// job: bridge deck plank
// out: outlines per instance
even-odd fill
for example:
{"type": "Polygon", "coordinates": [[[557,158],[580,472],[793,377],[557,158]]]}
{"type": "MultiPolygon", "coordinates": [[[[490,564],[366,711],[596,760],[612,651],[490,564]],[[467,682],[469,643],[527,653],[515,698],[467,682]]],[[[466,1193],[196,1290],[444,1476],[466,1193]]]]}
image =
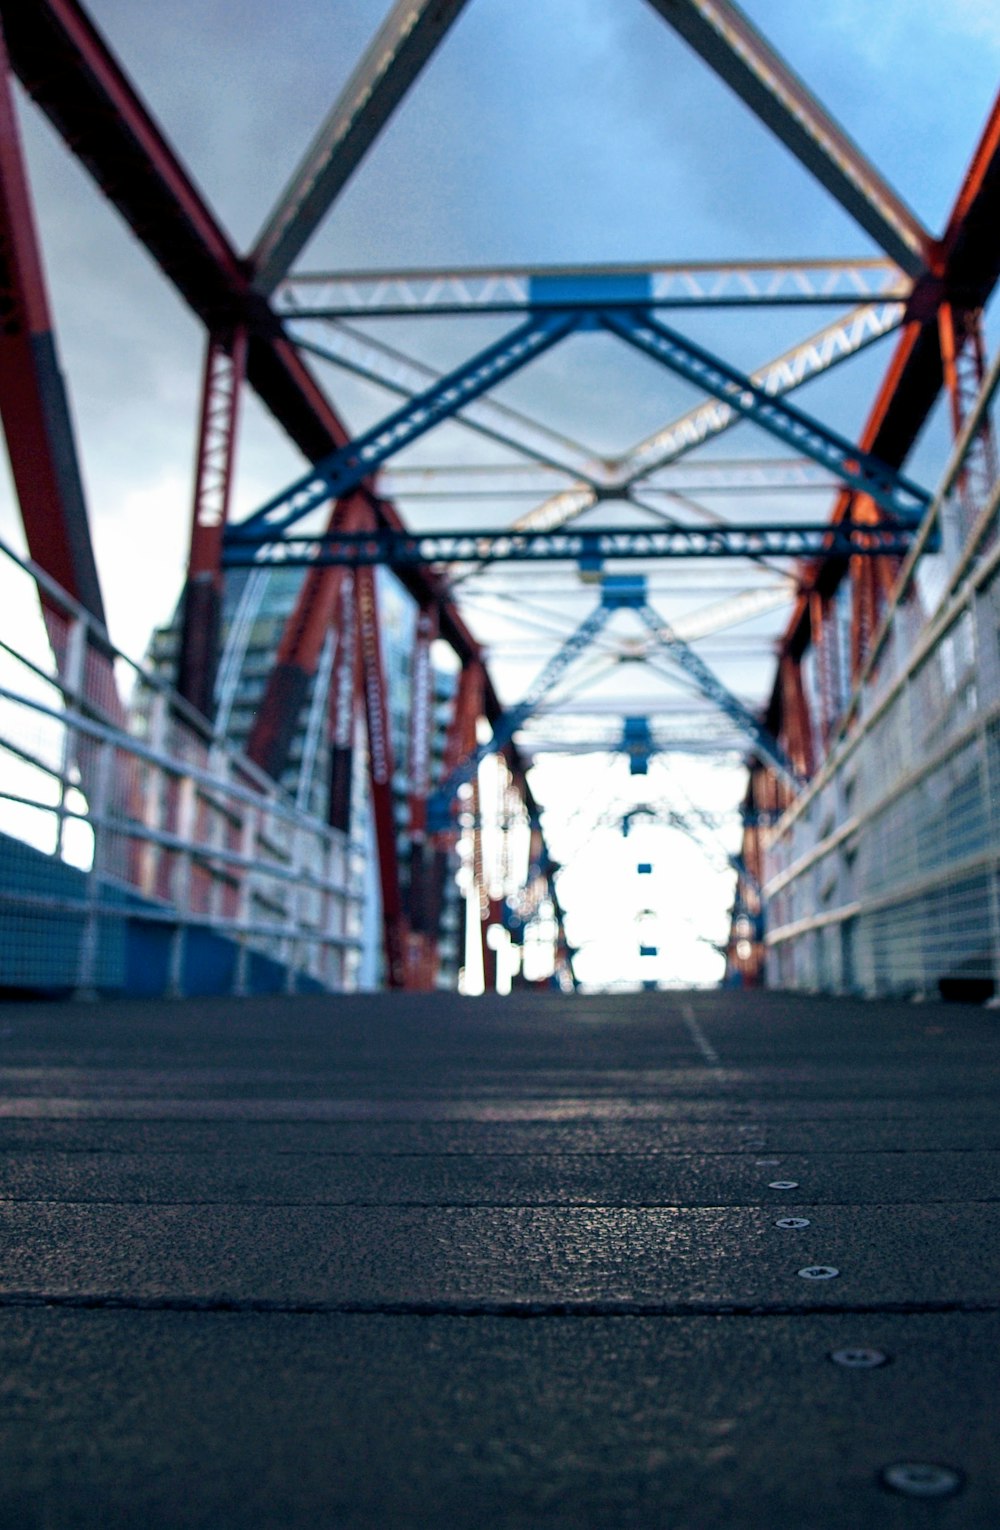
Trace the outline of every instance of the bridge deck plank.
{"type": "Polygon", "coordinates": [[[856,1527],[922,1524],[994,1528],[1000,1491],[995,1360],[1000,1340],[1000,1114],[996,1109],[996,1016],[964,1007],[708,993],[467,1001],[419,997],[6,1006],[0,1013],[0,1522],[22,1525],[508,1527],[856,1527]],[[886,1490],[879,1472],[894,1461],[942,1462],[962,1474],[962,1491],[931,1506],[886,1490]],[[885,1350],[891,1362],[871,1371],[831,1364],[830,1351],[857,1345],[885,1350]],[[799,1268],[836,1266],[836,1278],[807,1281],[799,1268]],[[809,1219],[808,1228],[777,1228],[783,1217],[809,1219]]]}

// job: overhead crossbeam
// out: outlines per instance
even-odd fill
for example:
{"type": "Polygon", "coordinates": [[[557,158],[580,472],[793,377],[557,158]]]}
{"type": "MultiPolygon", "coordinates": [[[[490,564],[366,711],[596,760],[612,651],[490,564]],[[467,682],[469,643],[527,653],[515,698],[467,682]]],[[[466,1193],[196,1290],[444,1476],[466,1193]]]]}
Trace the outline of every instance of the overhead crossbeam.
{"type": "Polygon", "coordinates": [[[289,183],[259,237],[251,258],[258,290],[269,294],[288,270],[391,115],[464,7],[466,0],[398,0],[358,64],[289,183]]]}
{"type": "Polygon", "coordinates": [[[729,86],[888,255],[913,277],[920,276],[933,264],[935,241],[909,208],[795,74],[731,0],[649,0],[652,6],[729,86]]]}
{"type": "Polygon", "coordinates": [[[906,299],[912,284],[894,261],[877,257],[857,260],[744,261],[719,262],[703,261],[640,265],[486,269],[394,270],[295,274],[283,280],[273,295],[277,311],[287,318],[320,319],[508,313],[570,301],[588,309],[641,301],[653,308],[831,305],[892,296],[906,299]]]}
{"type": "Polygon", "coordinates": [[[922,488],[793,405],[769,395],[751,379],[655,319],[647,310],[616,311],[601,314],[601,324],[631,345],[730,406],[744,418],[753,421],[788,446],[808,456],[907,525],[918,524],[931,503],[931,496],[922,488]]]}
{"type": "MultiPolygon", "coordinates": [[[[292,526],[325,500],[347,494],[390,457],[488,391],[584,324],[602,326],[716,396],[716,433],[738,417],[749,417],[847,483],[866,493],[906,525],[918,522],[930,500],[923,491],[800,411],[778,402],[771,392],[657,321],[646,309],[601,310],[584,315],[579,309],[553,309],[536,312],[525,324],[448,375],[437,379],[378,425],[338,450],[226,534],[230,545],[251,539],[265,526],[272,536],[292,526]]],[[[593,503],[596,489],[584,483],[556,497],[551,504],[518,520],[517,529],[549,529],[548,520],[559,526],[593,503]]],[[[616,493],[618,475],[606,464],[604,494],[616,493]]],[[[805,368],[785,381],[786,388],[799,381],[805,368]]],[[[714,429],[710,421],[704,425],[703,437],[714,429]]],[[[624,465],[624,487],[632,464],[624,465]]]]}
{"type": "Polygon", "coordinates": [[[614,528],[593,527],[519,532],[509,530],[401,532],[385,528],[361,533],[336,532],[278,537],[268,528],[226,546],[222,563],[228,567],[260,566],[385,565],[396,568],[446,564],[477,564],[568,561],[591,567],[612,559],[710,559],[774,557],[799,558],[826,555],[897,556],[905,554],[912,544],[916,528],[888,521],[873,523],[767,524],[614,528]]]}
{"type": "Polygon", "coordinates": [[[272,534],[288,528],[330,498],[343,497],[369,476],[380,464],[488,390],[540,356],[577,327],[578,317],[554,311],[537,315],[408,402],[376,426],[322,460],[316,467],[227,533],[232,541],[244,540],[259,528],[267,527],[272,534]]]}
{"type": "MultiPolygon", "coordinates": [[[[776,493],[831,492],[839,487],[837,479],[806,457],[764,457],[702,460],[670,464],[642,483],[643,497],[683,494],[745,494],[749,491],[776,493]]],[[[562,473],[547,466],[498,463],[439,464],[434,466],[389,466],[383,469],[378,483],[385,494],[410,500],[455,500],[537,498],[558,486],[562,473]]]]}

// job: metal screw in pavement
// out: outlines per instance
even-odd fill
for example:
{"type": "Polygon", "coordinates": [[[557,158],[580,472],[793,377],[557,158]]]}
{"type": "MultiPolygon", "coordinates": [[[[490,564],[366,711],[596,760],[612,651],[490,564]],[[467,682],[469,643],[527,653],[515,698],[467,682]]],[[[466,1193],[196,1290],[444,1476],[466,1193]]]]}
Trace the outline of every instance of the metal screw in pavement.
{"type": "Polygon", "coordinates": [[[829,1358],[835,1363],[844,1367],[861,1369],[876,1368],[887,1364],[890,1358],[887,1353],[877,1349],[860,1347],[840,1348],[830,1353],[829,1358]]]}
{"type": "Polygon", "coordinates": [[[961,1473],[950,1467],[935,1463],[921,1462],[903,1462],[886,1466],[881,1473],[881,1482],[895,1492],[914,1497],[950,1497],[960,1491],[964,1480],[961,1473]]]}

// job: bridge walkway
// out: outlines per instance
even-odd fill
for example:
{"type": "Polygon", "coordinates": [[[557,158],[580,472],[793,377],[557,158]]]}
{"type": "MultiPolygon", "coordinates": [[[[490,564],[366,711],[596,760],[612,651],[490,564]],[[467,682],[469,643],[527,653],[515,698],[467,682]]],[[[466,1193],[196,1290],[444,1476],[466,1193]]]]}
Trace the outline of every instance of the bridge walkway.
{"type": "Polygon", "coordinates": [[[347,1527],[512,1527],[837,1530],[997,1526],[1000,1500],[996,1355],[1000,1352],[1000,1115],[996,1108],[997,1015],[984,1009],[764,995],[646,993],[605,998],[396,996],[5,1006],[0,1012],[0,1523],[23,1527],[347,1527]]]}

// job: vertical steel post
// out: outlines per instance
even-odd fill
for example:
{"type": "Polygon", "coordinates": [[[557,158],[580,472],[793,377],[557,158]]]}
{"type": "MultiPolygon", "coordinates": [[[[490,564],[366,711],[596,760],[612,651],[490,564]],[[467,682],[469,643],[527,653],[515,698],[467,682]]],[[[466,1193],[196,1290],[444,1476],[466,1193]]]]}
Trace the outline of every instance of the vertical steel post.
{"type": "MultiPolygon", "coordinates": [[[[948,393],[954,438],[958,439],[985,380],[986,366],[980,311],[956,311],[949,302],[941,303],[938,315],[938,325],[944,382],[948,393]]],[[[962,510],[964,544],[976,522],[998,477],[998,461],[996,444],[988,412],[984,413],[983,420],[964,462],[957,484],[962,510]]]]}
{"type": "MultiPolygon", "coordinates": [[[[458,678],[449,725],[446,736],[440,778],[445,781],[476,745],[476,724],[483,706],[484,672],[479,660],[470,660],[464,664],[458,678]]],[[[435,948],[439,943],[444,894],[450,859],[458,839],[457,827],[435,833],[430,840],[433,852],[428,903],[428,926],[435,948]]],[[[467,916],[467,898],[461,900],[462,919],[461,948],[464,952],[464,929],[467,916]]]]}
{"type": "Polygon", "coordinates": [[[407,926],[403,910],[393,797],[393,756],[387,686],[382,654],[374,568],[360,566],[355,572],[355,584],[358,640],[362,672],[362,686],[367,725],[370,791],[378,851],[382,899],[386,986],[393,990],[406,987],[407,926]]]}
{"type": "Polygon", "coordinates": [[[437,964],[434,936],[430,920],[430,864],[427,841],[427,801],[430,789],[433,724],[433,674],[431,662],[431,646],[439,630],[437,609],[425,607],[418,613],[411,666],[409,742],[409,865],[408,904],[410,939],[408,986],[420,989],[432,987],[437,964]]]}
{"type": "Polygon", "coordinates": [[[837,720],[840,701],[836,679],[837,656],[836,651],[837,635],[821,594],[815,590],[810,593],[810,621],[811,643],[816,655],[817,674],[820,711],[818,722],[819,740],[825,747],[828,743],[837,720]]]}
{"type": "MultiPolygon", "coordinates": [[[[849,562],[852,603],[851,650],[851,677],[854,682],[864,668],[879,618],[880,599],[884,592],[884,575],[876,567],[883,559],[854,554],[849,562]]],[[[851,503],[850,516],[857,523],[871,522],[878,514],[870,498],[864,495],[856,495],[851,503]]]]}
{"type": "Polygon", "coordinates": [[[241,391],[246,366],[247,334],[244,326],[208,336],[202,387],[188,570],[182,601],[181,637],[176,689],[207,719],[213,716],[215,682],[220,638],[223,582],[221,563],[222,540],[229,511],[241,391]]]}
{"type": "MultiPolygon", "coordinates": [[[[347,630],[339,616],[349,582],[345,567],[311,567],[305,575],[293,609],[286,622],[271,672],[247,742],[247,753],[272,779],[281,780],[310,686],[316,674],[327,631],[347,630]]],[[[360,530],[370,513],[364,496],[358,492],[333,504],[327,529],[346,531],[360,530]]]]}
{"type": "Polygon", "coordinates": [[[815,755],[812,724],[802,675],[800,662],[787,655],[780,662],[784,732],[787,751],[797,774],[807,780],[815,771],[815,755]]]}
{"type": "Polygon", "coordinates": [[[106,893],[105,885],[110,843],[109,809],[116,763],[114,743],[106,738],[97,745],[91,784],[88,817],[93,833],[93,857],[85,882],[84,909],[78,957],[76,997],[89,999],[96,997],[101,965],[101,934],[105,917],[102,910],[106,893]]]}
{"type": "Polygon", "coordinates": [[[471,783],[471,802],[473,818],[473,853],[472,860],[474,900],[479,923],[479,937],[481,947],[485,992],[493,992],[496,988],[496,965],[495,954],[487,939],[490,907],[485,875],[482,821],[482,794],[477,771],[471,783]]]}
{"type": "Polygon", "coordinates": [[[335,627],[336,640],[329,695],[330,770],[328,819],[330,826],[349,836],[351,827],[355,715],[358,680],[358,661],[355,587],[352,579],[346,577],[341,584],[339,618],[335,627]]]}

